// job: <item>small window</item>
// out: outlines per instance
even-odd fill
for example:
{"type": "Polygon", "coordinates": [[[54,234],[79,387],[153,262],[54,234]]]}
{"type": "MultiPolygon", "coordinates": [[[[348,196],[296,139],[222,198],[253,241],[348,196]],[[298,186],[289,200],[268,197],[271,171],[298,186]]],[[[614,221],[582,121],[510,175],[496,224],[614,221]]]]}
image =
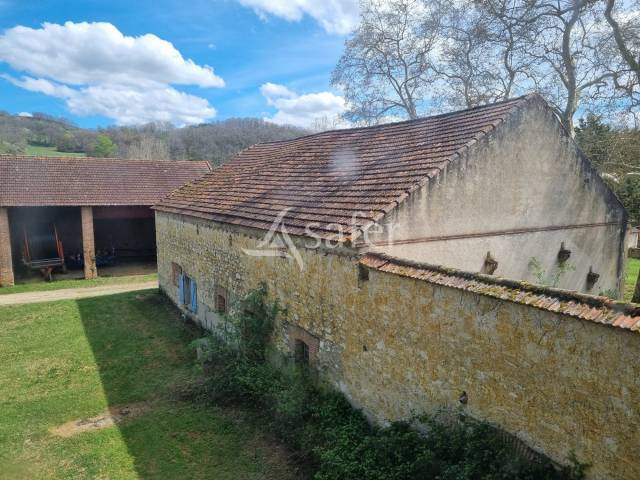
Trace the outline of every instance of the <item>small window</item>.
{"type": "Polygon", "coordinates": [[[320,344],[319,339],[306,330],[296,325],[290,324],[286,326],[289,346],[289,350],[294,360],[297,363],[312,365],[316,365],[320,344]]]}
{"type": "Polygon", "coordinates": [[[305,365],[309,365],[309,346],[303,341],[299,339],[295,339],[295,359],[296,363],[305,365]]]}
{"type": "Polygon", "coordinates": [[[227,312],[227,304],[225,296],[221,294],[217,294],[216,297],[216,311],[221,314],[223,314],[227,312]]]}
{"type": "Polygon", "coordinates": [[[361,285],[369,280],[369,269],[363,265],[359,264],[358,265],[358,284],[361,285]]]}
{"type": "Polygon", "coordinates": [[[171,263],[172,269],[172,275],[173,285],[177,287],[178,286],[179,286],[180,279],[180,275],[182,271],[182,268],[177,263],[173,262],[171,263]]]}
{"type": "Polygon", "coordinates": [[[228,295],[226,289],[217,285],[215,293],[215,308],[218,313],[223,314],[227,313],[228,309],[228,295]]]}

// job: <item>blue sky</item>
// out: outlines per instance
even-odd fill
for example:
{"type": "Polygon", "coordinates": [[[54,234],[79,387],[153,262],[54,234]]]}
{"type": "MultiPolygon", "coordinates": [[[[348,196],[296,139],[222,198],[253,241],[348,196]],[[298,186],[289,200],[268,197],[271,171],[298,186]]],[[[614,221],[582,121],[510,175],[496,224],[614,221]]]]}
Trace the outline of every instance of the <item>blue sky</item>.
{"type": "Polygon", "coordinates": [[[182,1],[170,0],[86,1],[0,0],[0,109],[13,113],[37,111],[68,118],[83,127],[136,123],[165,118],[176,124],[248,116],[270,118],[279,123],[294,123],[308,127],[315,118],[337,116],[343,107],[341,93],[330,87],[330,74],[341,53],[346,34],[354,19],[354,1],[329,1],[322,7],[305,0],[208,0],[182,1]],[[144,44],[137,39],[150,33],[174,46],[164,57],[156,54],[155,43],[144,44]],[[128,53],[137,57],[125,61],[119,60],[128,53]],[[109,40],[92,41],[97,38],[114,38],[113,49],[109,40]],[[66,61],[70,66],[67,71],[61,67],[66,61]],[[36,52],[43,44],[49,50],[36,52]],[[44,28],[44,22],[58,26],[44,28]],[[182,59],[175,60],[176,51],[182,59]],[[16,30],[19,25],[28,29],[16,30]]]}

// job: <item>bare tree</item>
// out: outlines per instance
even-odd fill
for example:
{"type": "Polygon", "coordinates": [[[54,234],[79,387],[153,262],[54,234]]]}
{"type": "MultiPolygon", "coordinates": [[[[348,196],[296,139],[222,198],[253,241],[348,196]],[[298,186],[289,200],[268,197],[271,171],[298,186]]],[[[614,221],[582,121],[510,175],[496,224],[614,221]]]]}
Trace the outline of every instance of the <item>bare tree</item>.
{"type": "Polygon", "coordinates": [[[604,16],[611,29],[612,38],[624,64],[624,68],[618,72],[615,78],[616,88],[624,93],[631,101],[633,106],[640,106],[640,2],[619,2],[616,6],[616,0],[605,0],[604,16]]]}
{"type": "Polygon", "coordinates": [[[468,8],[463,11],[462,28],[457,28],[458,36],[454,35],[459,46],[449,58],[449,68],[464,76],[467,84],[475,86],[475,103],[482,103],[508,98],[515,94],[534,89],[540,92],[555,109],[562,122],[570,133],[574,134],[574,118],[581,105],[589,108],[612,99],[614,82],[620,73],[614,65],[607,45],[608,39],[603,24],[599,0],[486,0],[479,3],[476,12],[468,8]],[[465,68],[468,64],[476,68],[465,68]]]}
{"type": "Polygon", "coordinates": [[[526,53],[528,32],[532,27],[532,23],[527,21],[533,10],[532,2],[515,2],[511,0],[485,0],[485,1],[461,5],[454,2],[447,4],[443,11],[448,12],[445,16],[445,38],[443,52],[437,70],[445,80],[443,93],[451,105],[471,107],[503,100],[533,88],[530,76],[532,60],[526,53]]]}
{"type": "MultiPolygon", "coordinates": [[[[625,78],[621,69],[622,62],[616,60],[610,32],[604,13],[606,0],[485,0],[463,4],[452,0],[372,0],[364,5],[360,25],[345,44],[345,50],[333,74],[332,83],[344,89],[348,106],[347,119],[376,123],[386,116],[403,116],[414,119],[421,113],[434,110],[442,99],[451,105],[469,107],[502,100],[534,90],[539,91],[555,109],[569,133],[574,134],[574,118],[580,109],[591,110],[620,107],[614,91],[625,78]]],[[[622,33],[628,51],[636,51],[635,43],[630,43],[628,34],[622,33]]],[[[630,31],[630,25],[618,23],[620,30],[630,31]]]]}
{"type": "Polygon", "coordinates": [[[313,132],[320,132],[338,129],[344,124],[344,121],[340,115],[330,116],[325,115],[325,116],[314,118],[313,126],[309,129],[313,132]]]}
{"type": "Polygon", "coordinates": [[[442,94],[450,105],[458,107],[472,107],[490,102],[498,97],[490,66],[485,57],[489,49],[488,32],[483,20],[472,7],[473,13],[466,12],[459,9],[453,9],[447,19],[448,40],[444,42],[440,60],[435,68],[446,80],[441,87],[442,94]]]}
{"type": "MultiPolygon", "coordinates": [[[[487,12],[499,23],[505,25],[507,45],[515,40],[518,50],[505,48],[507,58],[522,57],[518,64],[523,67],[516,72],[525,75],[553,106],[566,128],[573,134],[574,130],[574,117],[582,102],[594,102],[609,95],[615,74],[609,67],[609,59],[604,56],[606,51],[603,47],[607,37],[603,34],[596,0],[519,0],[496,2],[489,0],[487,12]]],[[[518,76],[506,66],[513,79],[518,76]]]]}
{"type": "Polygon", "coordinates": [[[436,43],[440,38],[440,17],[434,14],[435,2],[425,2],[418,0],[374,0],[362,4],[361,23],[345,44],[345,50],[333,73],[332,84],[343,89],[349,108],[345,116],[352,121],[360,121],[369,124],[377,123],[386,116],[405,116],[412,119],[417,118],[428,88],[435,80],[432,55],[436,43]]]}
{"type": "Polygon", "coordinates": [[[138,141],[135,142],[124,148],[120,153],[123,158],[137,159],[142,160],[163,160],[170,159],[170,155],[167,147],[166,140],[152,136],[148,134],[143,134],[138,141]]]}

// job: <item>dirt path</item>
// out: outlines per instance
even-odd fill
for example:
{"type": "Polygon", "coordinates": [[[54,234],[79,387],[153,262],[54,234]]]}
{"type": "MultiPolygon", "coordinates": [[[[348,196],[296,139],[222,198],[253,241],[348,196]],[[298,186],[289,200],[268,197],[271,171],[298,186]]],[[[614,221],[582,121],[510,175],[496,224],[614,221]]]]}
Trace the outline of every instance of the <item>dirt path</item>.
{"type": "Polygon", "coordinates": [[[109,409],[100,415],[93,417],[70,421],[62,425],[49,430],[52,435],[63,437],[70,437],[79,433],[106,428],[119,424],[129,419],[136,417],[145,413],[151,409],[151,404],[148,402],[140,402],[132,404],[119,406],[120,407],[109,407],[109,409]]]}
{"type": "Polygon", "coordinates": [[[0,295],[0,306],[34,303],[70,299],[77,299],[109,295],[140,290],[158,288],[158,282],[154,280],[149,282],[99,286],[97,287],[72,288],[47,291],[19,293],[14,294],[0,295]]]}

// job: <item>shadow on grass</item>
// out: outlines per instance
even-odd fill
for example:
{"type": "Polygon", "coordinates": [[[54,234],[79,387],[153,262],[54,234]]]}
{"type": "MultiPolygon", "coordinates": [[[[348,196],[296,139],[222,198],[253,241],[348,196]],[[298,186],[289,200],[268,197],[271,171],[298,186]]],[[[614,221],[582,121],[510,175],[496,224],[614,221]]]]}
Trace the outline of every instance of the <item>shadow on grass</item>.
{"type": "Polygon", "coordinates": [[[251,428],[203,405],[181,400],[179,393],[198,376],[193,366],[193,353],[187,345],[202,332],[183,322],[173,305],[155,289],[77,301],[85,333],[93,353],[109,408],[144,402],[149,406],[142,414],[125,420],[116,427],[84,433],[68,439],[68,447],[76,459],[85,465],[89,476],[104,475],[106,469],[110,478],[214,478],[218,480],[244,478],[277,478],[290,477],[285,466],[266,462],[251,428]],[[126,444],[126,452],[118,452],[117,442],[126,444]],[[86,441],[86,435],[91,435],[91,442],[86,441]]]}

